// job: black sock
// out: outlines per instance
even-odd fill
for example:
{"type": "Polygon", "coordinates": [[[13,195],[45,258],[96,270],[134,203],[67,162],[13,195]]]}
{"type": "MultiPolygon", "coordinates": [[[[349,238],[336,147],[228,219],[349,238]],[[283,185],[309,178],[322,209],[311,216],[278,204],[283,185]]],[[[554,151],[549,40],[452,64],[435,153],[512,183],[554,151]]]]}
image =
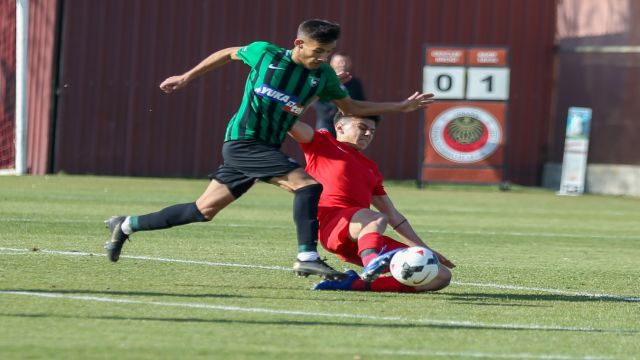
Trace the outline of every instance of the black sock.
{"type": "Polygon", "coordinates": [[[317,215],[319,199],[322,191],[322,184],[312,184],[299,189],[294,192],[293,215],[297,230],[298,246],[298,251],[302,252],[317,251],[318,224],[317,215]]]}
{"type": "Polygon", "coordinates": [[[131,218],[132,231],[137,231],[154,230],[170,228],[174,226],[182,225],[197,222],[202,222],[207,220],[198,209],[195,203],[186,203],[167,207],[157,212],[134,217],[131,218]]]}

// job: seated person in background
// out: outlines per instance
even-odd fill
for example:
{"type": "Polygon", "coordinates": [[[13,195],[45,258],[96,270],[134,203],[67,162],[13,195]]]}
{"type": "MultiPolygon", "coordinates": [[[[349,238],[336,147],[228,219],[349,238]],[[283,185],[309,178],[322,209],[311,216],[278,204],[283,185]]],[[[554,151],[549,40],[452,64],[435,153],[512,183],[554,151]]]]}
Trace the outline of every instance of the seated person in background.
{"type": "MultiPolygon", "coordinates": [[[[352,63],[351,59],[346,53],[336,52],[331,56],[330,64],[337,74],[349,74],[350,79],[343,84],[352,99],[357,100],[365,100],[365,97],[361,81],[350,74],[352,63]]],[[[330,102],[323,102],[319,101],[312,105],[316,113],[316,129],[320,130],[323,129],[328,131],[335,139],[336,135],[333,121],[338,109],[334,103],[330,102]]]]}

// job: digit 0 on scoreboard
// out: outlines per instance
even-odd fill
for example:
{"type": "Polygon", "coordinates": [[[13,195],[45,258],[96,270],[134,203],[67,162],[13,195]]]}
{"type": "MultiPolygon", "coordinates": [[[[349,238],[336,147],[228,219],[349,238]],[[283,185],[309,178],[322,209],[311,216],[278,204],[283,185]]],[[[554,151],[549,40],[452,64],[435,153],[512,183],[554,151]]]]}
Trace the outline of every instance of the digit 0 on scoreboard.
{"type": "Polygon", "coordinates": [[[447,48],[431,48],[427,50],[426,57],[426,64],[423,68],[423,92],[428,93],[433,93],[437,99],[460,99],[464,97],[465,93],[466,72],[465,63],[466,49],[453,47],[447,48]]]}

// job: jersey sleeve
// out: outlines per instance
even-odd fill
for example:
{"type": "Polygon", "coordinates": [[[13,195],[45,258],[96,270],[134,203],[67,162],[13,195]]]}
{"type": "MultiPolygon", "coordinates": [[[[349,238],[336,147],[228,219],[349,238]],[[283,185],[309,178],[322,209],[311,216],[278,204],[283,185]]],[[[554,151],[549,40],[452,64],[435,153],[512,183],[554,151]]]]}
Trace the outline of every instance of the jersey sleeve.
{"type": "Polygon", "coordinates": [[[323,140],[322,133],[316,130],[313,137],[312,141],[309,143],[299,143],[300,146],[304,154],[306,165],[306,172],[313,172],[317,165],[316,161],[318,157],[318,153],[320,152],[323,140]]]}
{"type": "Polygon", "coordinates": [[[381,180],[375,187],[373,191],[373,195],[376,196],[380,196],[387,195],[382,182],[381,180]]]}
{"type": "Polygon", "coordinates": [[[341,84],[338,77],[333,69],[329,65],[325,65],[329,68],[324,70],[327,75],[327,81],[325,87],[318,93],[319,101],[324,102],[328,102],[334,99],[342,99],[348,96],[349,94],[345,86],[341,84]]]}
{"type": "Polygon", "coordinates": [[[252,67],[256,65],[262,55],[270,44],[267,42],[254,42],[250,44],[240,48],[236,54],[244,63],[252,67]]]}
{"type": "Polygon", "coordinates": [[[322,137],[322,132],[321,134],[318,130],[314,130],[314,135],[311,142],[309,143],[298,143],[305,154],[305,157],[307,154],[311,155],[315,152],[318,147],[320,142],[323,140],[322,137]]]}
{"type": "Polygon", "coordinates": [[[384,179],[377,166],[373,161],[372,163],[374,167],[377,180],[377,182],[373,189],[372,194],[372,195],[376,196],[380,196],[387,195],[386,191],[385,191],[383,183],[383,179],[384,179]]]}

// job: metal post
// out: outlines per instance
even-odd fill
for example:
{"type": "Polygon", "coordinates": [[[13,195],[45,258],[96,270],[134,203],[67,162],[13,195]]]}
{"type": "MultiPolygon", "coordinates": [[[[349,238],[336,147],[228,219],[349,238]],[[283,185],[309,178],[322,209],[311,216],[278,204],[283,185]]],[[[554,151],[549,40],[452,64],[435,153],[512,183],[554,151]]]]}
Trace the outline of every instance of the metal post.
{"type": "Polygon", "coordinates": [[[16,134],[16,151],[15,166],[17,175],[25,175],[27,172],[27,125],[28,121],[27,106],[28,57],[28,37],[29,15],[29,0],[16,0],[16,91],[15,112],[16,126],[15,130],[16,134]]]}

